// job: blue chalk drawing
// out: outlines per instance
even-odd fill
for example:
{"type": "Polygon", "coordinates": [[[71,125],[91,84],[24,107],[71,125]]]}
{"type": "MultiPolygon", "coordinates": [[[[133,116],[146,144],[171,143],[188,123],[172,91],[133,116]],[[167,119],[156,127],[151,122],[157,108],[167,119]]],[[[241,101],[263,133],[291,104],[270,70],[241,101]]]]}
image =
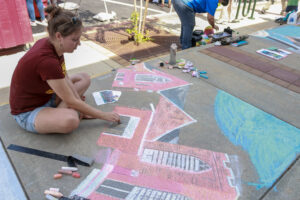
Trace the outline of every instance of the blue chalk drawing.
{"type": "Polygon", "coordinates": [[[252,162],[256,169],[259,176],[259,182],[251,184],[257,186],[257,190],[263,187],[270,187],[276,180],[293,161],[298,153],[300,152],[300,129],[297,128],[251,105],[223,91],[218,91],[215,101],[215,118],[219,127],[227,138],[235,145],[241,146],[246,151],[247,151],[252,162]]]}
{"type": "Polygon", "coordinates": [[[292,25],[284,25],[286,26],[282,26],[267,30],[266,31],[270,34],[275,34],[275,35],[277,34],[287,36],[295,37],[299,37],[300,35],[300,27],[292,25]]]}
{"type": "Polygon", "coordinates": [[[289,43],[292,44],[299,46],[300,44],[294,42],[289,38],[287,37],[298,38],[299,38],[300,34],[300,27],[292,25],[285,25],[287,26],[282,26],[267,30],[266,30],[269,34],[271,36],[289,43]]]}

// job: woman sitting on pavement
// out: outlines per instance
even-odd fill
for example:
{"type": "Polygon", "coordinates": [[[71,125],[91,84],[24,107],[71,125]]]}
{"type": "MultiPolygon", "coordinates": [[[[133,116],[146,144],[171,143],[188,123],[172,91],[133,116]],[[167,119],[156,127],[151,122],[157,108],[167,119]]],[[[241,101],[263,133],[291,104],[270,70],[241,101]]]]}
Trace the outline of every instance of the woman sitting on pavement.
{"type": "Polygon", "coordinates": [[[209,23],[214,29],[219,30],[219,26],[215,25],[214,15],[218,5],[220,2],[223,6],[227,6],[229,0],[172,0],[173,5],[175,10],[179,17],[181,22],[181,27],[180,42],[183,50],[192,47],[192,37],[193,31],[195,24],[195,13],[207,13],[207,19],[209,23]]]}
{"type": "Polygon", "coordinates": [[[80,39],[83,27],[80,19],[76,17],[73,13],[54,6],[47,6],[46,11],[49,15],[48,29],[49,38],[40,39],[34,45],[19,61],[12,78],[10,89],[10,101],[11,113],[19,125],[27,131],[44,134],[53,133],[69,133],[78,127],[82,118],[95,118],[115,122],[119,122],[120,118],[118,114],[113,112],[103,112],[86,104],[83,95],[90,85],[90,77],[85,73],[80,73],[69,76],[66,71],[63,53],[72,53],[80,43],[80,39]]]}

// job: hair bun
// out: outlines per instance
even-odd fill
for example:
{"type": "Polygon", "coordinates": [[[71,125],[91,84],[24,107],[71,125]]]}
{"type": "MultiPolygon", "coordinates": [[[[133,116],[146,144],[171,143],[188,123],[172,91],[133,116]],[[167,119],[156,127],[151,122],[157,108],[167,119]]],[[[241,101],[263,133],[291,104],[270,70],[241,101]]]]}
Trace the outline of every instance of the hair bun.
{"type": "Polygon", "coordinates": [[[45,8],[45,12],[49,14],[50,16],[49,20],[50,19],[51,19],[60,14],[62,10],[61,8],[53,5],[50,5],[45,8]]]}

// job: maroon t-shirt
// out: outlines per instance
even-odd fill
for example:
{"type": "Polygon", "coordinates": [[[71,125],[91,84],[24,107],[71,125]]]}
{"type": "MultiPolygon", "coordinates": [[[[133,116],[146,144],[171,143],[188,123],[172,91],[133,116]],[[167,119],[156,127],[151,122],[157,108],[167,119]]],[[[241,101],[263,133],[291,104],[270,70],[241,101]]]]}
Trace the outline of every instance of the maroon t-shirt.
{"type": "Polygon", "coordinates": [[[52,79],[60,79],[64,78],[66,72],[65,67],[64,56],[59,57],[56,52],[54,46],[50,42],[48,38],[44,38],[36,42],[32,48],[20,59],[16,68],[13,74],[10,87],[10,100],[11,113],[15,115],[33,110],[38,107],[43,105],[49,101],[53,93],[53,91],[50,87],[46,81],[52,79]]]}

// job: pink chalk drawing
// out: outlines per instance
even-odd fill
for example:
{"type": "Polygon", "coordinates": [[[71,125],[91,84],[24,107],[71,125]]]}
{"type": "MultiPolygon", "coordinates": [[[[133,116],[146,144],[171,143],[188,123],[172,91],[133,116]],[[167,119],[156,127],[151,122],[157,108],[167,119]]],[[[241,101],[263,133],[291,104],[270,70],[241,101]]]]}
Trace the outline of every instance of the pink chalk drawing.
{"type": "Polygon", "coordinates": [[[106,132],[102,133],[98,140],[98,145],[103,146],[115,148],[120,150],[126,153],[137,153],[144,140],[150,140],[154,141],[176,129],[181,128],[196,121],[173,103],[165,98],[161,96],[158,104],[154,113],[152,121],[150,120],[152,111],[140,110],[129,108],[116,107],[115,110],[119,115],[130,117],[129,122],[125,128],[121,130],[119,135],[109,133],[110,129],[106,132]],[[148,124],[150,127],[146,130],[148,124]]]}
{"type": "Polygon", "coordinates": [[[118,69],[115,79],[112,85],[114,87],[135,88],[144,91],[150,90],[155,91],[165,90],[171,88],[187,85],[189,85],[189,83],[180,79],[176,77],[157,70],[155,69],[150,70],[145,67],[144,63],[141,63],[135,67],[132,66],[127,68],[118,69]]]}
{"type": "Polygon", "coordinates": [[[140,156],[125,153],[115,150],[112,154],[113,159],[109,161],[102,170],[93,170],[89,176],[73,191],[71,195],[77,194],[92,200],[133,199],[143,199],[147,200],[154,199],[171,199],[196,200],[200,199],[213,200],[230,200],[237,199],[239,195],[238,189],[231,185],[232,173],[225,163],[228,162],[227,154],[189,147],[173,144],[164,143],[155,141],[156,142],[145,142],[142,155],[140,156]]]}
{"type": "Polygon", "coordinates": [[[178,128],[181,128],[195,122],[195,120],[182,110],[173,103],[164,97],[161,96],[158,104],[155,111],[153,119],[146,137],[147,140],[156,140],[168,133],[178,128]]]}
{"type": "Polygon", "coordinates": [[[143,137],[151,116],[152,111],[148,110],[140,110],[132,108],[120,107],[115,107],[115,112],[122,116],[127,116],[130,118],[129,122],[127,126],[124,130],[120,130],[121,134],[119,135],[114,135],[107,132],[102,133],[97,142],[99,146],[111,147],[127,153],[137,154],[139,148],[143,137]]]}
{"type": "MultiPolygon", "coordinates": [[[[165,200],[196,200],[200,199],[211,200],[233,200],[238,198],[240,194],[233,172],[227,165],[229,163],[232,168],[234,164],[230,162],[228,155],[224,153],[161,142],[159,139],[178,129],[188,125],[196,121],[175,104],[167,99],[162,95],[155,109],[151,103],[151,110],[141,110],[133,108],[119,107],[115,107],[115,112],[120,114],[122,123],[120,125],[112,126],[102,133],[96,143],[100,146],[112,149],[102,169],[94,169],[78,187],[72,191],[70,196],[77,195],[94,200],[133,200],[137,199],[150,200],[158,199],[165,200]]],[[[187,83],[164,73],[146,68],[143,63],[129,67],[131,69],[119,69],[113,87],[130,87],[139,88],[143,90],[159,90],[187,85],[187,83]],[[139,80],[144,80],[144,83],[149,85],[138,85],[139,80]],[[152,80],[161,80],[156,82],[152,80]]]]}

